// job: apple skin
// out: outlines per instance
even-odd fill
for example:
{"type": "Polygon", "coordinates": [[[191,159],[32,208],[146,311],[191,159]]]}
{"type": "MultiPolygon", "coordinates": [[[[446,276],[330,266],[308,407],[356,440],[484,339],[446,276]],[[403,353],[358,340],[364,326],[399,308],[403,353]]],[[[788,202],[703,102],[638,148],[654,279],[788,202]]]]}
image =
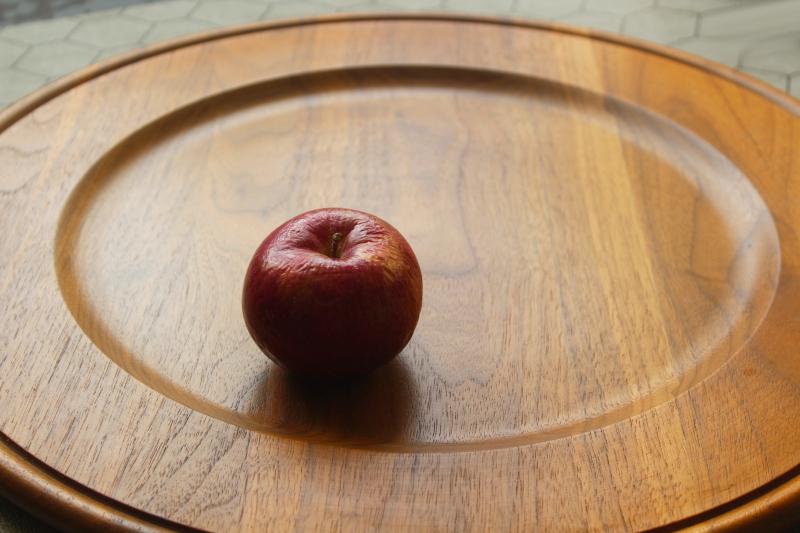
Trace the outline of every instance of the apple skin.
{"type": "Polygon", "coordinates": [[[422,303],[422,275],[415,255],[404,237],[390,224],[371,214],[344,208],[323,208],[303,213],[289,220],[270,233],[255,252],[245,276],[242,302],[246,325],[255,342],[270,359],[291,372],[311,379],[336,380],[363,375],[394,358],[411,339],[419,317],[422,303]]]}

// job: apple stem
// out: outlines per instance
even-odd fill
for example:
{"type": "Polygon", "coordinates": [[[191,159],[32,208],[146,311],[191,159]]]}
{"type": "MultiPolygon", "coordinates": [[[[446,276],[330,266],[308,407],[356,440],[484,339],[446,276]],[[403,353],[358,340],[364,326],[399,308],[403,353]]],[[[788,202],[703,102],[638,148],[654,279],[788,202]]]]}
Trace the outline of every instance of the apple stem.
{"type": "Polygon", "coordinates": [[[341,233],[337,232],[331,236],[331,242],[330,257],[335,258],[340,258],[342,251],[340,245],[344,236],[341,233]]]}

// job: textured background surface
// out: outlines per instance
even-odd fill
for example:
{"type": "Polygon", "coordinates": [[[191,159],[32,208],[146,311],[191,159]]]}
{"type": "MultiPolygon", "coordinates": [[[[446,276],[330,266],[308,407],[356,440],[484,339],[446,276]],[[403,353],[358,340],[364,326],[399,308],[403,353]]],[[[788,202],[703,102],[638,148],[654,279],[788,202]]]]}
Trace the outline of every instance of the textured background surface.
{"type": "Polygon", "coordinates": [[[630,35],[676,47],[746,71],[783,90],[800,97],[800,0],[749,1],[745,0],[244,0],[176,0],[143,3],[130,0],[33,0],[22,2],[0,1],[0,57],[0,106],[6,105],[48,82],[91,63],[130,49],[207,29],[255,21],[333,12],[418,10],[455,11],[518,16],[562,21],[630,35]],[[19,24],[12,23],[33,17],[48,17],[19,24]]]}
{"type": "MultiPolygon", "coordinates": [[[[800,0],[171,0],[167,1],[119,0],[0,0],[0,107],[7,105],[50,81],[95,62],[122,52],[157,42],[210,29],[255,21],[338,12],[395,11],[434,11],[461,12],[553,20],[625,34],[675,47],[745,71],[795,96],[800,98],[800,0]]],[[[0,532],[25,532],[50,530],[35,519],[0,498],[0,532]]]]}

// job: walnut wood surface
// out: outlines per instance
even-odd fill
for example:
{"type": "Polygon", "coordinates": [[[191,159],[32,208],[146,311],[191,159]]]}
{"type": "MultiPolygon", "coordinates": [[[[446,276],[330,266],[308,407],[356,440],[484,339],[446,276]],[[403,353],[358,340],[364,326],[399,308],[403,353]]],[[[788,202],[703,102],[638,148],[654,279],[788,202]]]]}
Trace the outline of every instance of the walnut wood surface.
{"type": "Polygon", "coordinates": [[[550,26],[463,18],[414,16],[346,18],[253,27],[140,54],[113,66],[96,67],[6,112],[0,119],[0,298],[0,431],[0,480],[12,497],[32,507],[56,506],[74,527],[250,529],[635,530],[654,527],[727,528],[786,518],[797,505],[800,452],[800,155],[800,114],[796,103],[728,70],[619,39],[550,26]],[[323,387],[300,383],[273,366],[249,339],[240,312],[241,281],[251,253],[272,227],[303,210],[332,204],[373,212],[397,226],[415,249],[425,276],[425,302],[415,337],[399,359],[361,382],[323,387]]]}

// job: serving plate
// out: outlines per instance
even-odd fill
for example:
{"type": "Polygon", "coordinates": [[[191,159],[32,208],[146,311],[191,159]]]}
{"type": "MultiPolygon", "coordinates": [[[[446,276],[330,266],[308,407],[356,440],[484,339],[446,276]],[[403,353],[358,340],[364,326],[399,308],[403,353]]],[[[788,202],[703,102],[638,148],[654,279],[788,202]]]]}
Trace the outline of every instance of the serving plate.
{"type": "Polygon", "coordinates": [[[798,509],[800,447],[800,109],[795,101],[725,67],[625,38],[549,24],[457,16],[383,15],[334,17],[254,25],[177,41],[85,70],[27,98],[0,116],[0,345],[0,480],[7,495],[62,527],[337,530],[408,529],[472,530],[706,528],[784,522],[798,509]],[[424,308],[414,338],[398,359],[364,380],[325,387],[296,381],[269,362],[249,338],[240,313],[241,282],[251,253],[272,227],[303,210],[338,205],[369,211],[393,223],[414,247],[424,274],[424,308]]]}

